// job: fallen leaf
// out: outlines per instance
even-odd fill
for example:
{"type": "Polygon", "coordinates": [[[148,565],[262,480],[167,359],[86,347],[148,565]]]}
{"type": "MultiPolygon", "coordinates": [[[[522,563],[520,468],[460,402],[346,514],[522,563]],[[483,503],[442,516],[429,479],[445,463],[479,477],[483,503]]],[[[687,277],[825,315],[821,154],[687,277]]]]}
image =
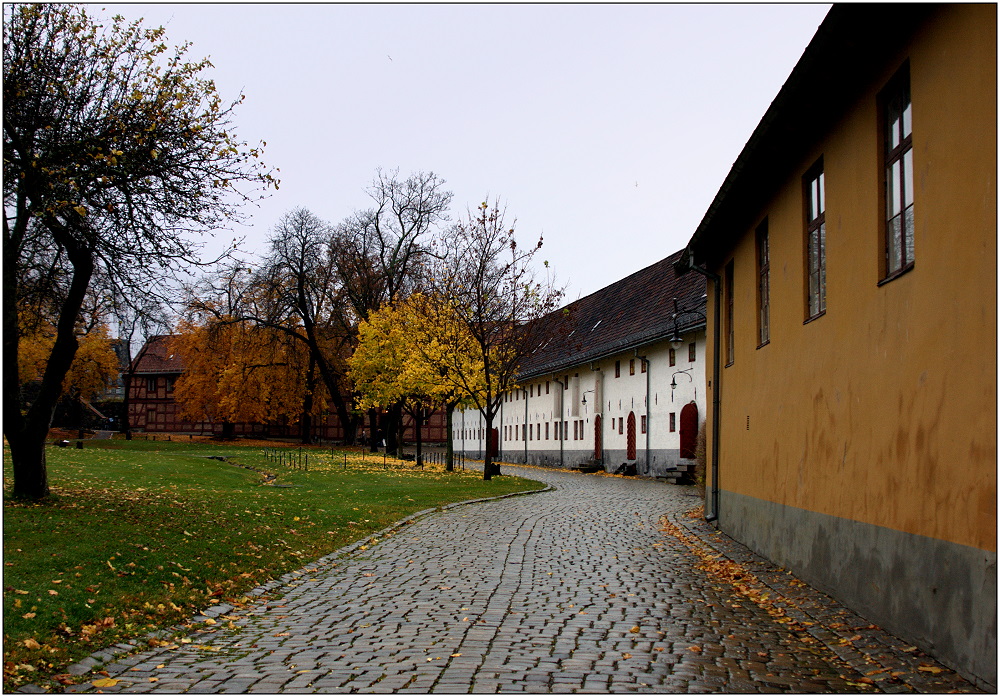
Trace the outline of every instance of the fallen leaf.
{"type": "Polygon", "coordinates": [[[926,672],[937,675],[945,671],[944,669],[939,667],[920,665],[918,668],[919,671],[926,672]]]}
{"type": "Polygon", "coordinates": [[[148,680],[150,683],[154,683],[159,681],[159,678],[155,677],[149,677],[148,680]]]}
{"type": "Polygon", "coordinates": [[[118,684],[119,680],[111,678],[102,678],[91,682],[91,684],[99,688],[109,687],[113,687],[118,684]]]}
{"type": "Polygon", "coordinates": [[[629,659],[633,656],[629,653],[623,653],[622,656],[623,659],[629,659]]]}
{"type": "Polygon", "coordinates": [[[31,619],[35,617],[37,613],[31,612],[29,612],[21,616],[25,619],[31,619]]]}
{"type": "Polygon", "coordinates": [[[36,650],[41,648],[40,644],[33,638],[29,638],[23,641],[23,645],[27,648],[32,650],[36,650]]]}
{"type": "Polygon", "coordinates": [[[460,653],[454,653],[449,655],[451,656],[449,657],[459,657],[463,655],[460,653]]]}
{"type": "Polygon", "coordinates": [[[631,633],[638,633],[641,631],[639,626],[634,626],[629,630],[630,632],[631,633]]]}
{"type": "Polygon", "coordinates": [[[702,650],[702,648],[698,646],[692,646],[687,648],[689,650],[696,653],[700,653],[702,650]]]}

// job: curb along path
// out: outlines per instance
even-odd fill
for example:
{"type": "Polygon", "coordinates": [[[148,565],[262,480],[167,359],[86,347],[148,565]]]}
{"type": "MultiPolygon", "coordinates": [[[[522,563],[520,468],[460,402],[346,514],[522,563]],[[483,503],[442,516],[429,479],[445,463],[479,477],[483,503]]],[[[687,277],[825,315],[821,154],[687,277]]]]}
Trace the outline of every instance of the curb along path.
{"type": "MultiPolygon", "coordinates": [[[[968,683],[877,628],[844,644],[837,628],[848,632],[868,623],[772,567],[704,524],[681,515],[698,502],[690,489],[650,481],[504,466],[504,472],[549,483],[549,491],[418,513],[372,544],[358,543],[253,592],[262,599],[239,612],[223,606],[207,611],[219,621],[190,636],[191,643],[143,651],[102,665],[112,680],[103,692],[613,692],[938,691],[974,689],[968,683]],[[782,621],[730,585],[695,567],[699,560],[687,541],[661,532],[659,520],[663,515],[692,537],[748,567],[771,594],[789,593],[789,607],[782,621]]],[[[97,690],[91,681],[67,690],[97,690]]]]}

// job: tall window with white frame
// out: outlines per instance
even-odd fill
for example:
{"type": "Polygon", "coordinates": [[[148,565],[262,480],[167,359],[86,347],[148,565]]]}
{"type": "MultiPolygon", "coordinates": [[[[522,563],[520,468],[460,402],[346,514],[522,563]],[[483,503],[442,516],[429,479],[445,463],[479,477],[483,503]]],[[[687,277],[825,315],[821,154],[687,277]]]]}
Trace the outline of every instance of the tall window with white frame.
{"type": "Polygon", "coordinates": [[[884,277],[888,278],[908,270],[914,264],[914,215],[913,211],[914,191],[912,132],[912,113],[908,64],[904,66],[889,83],[880,100],[883,114],[885,193],[885,270],[884,277]]]}
{"type": "Polygon", "coordinates": [[[756,239],[757,273],[758,278],[757,289],[758,319],[758,345],[762,346],[769,342],[769,247],[768,222],[766,218],[757,228],[755,235],[756,239]]]}
{"type": "Polygon", "coordinates": [[[805,176],[806,242],[807,280],[807,321],[824,313],[826,309],[826,266],[825,187],[822,158],[805,176]]]}

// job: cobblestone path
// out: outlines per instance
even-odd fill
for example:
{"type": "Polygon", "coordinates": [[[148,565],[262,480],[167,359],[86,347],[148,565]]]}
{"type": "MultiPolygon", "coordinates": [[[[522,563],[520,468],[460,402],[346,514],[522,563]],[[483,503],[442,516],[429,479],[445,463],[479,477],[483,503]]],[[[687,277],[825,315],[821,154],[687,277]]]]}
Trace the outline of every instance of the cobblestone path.
{"type": "MultiPolygon", "coordinates": [[[[716,533],[705,522],[682,515],[698,502],[691,489],[656,482],[505,466],[504,471],[546,481],[554,487],[547,492],[461,506],[421,516],[375,544],[326,558],[288,577],[280,588],[261,589],[258,601],[239,611],[224,606],[211,610],[216,622],[191,635],[189,642],[109,659],[101,668],[119,682],[104,692],[622,692],[877,692],[972,690],[960,677],[716,533]],[[714,546],[752,570],[767,593],[781,599],[782,615],[701,569],[686,536],[714,546]],[[684,532],[681,536],[663,533],[660,518],[664,515],[684,532]]],[[[69,690],[96,690],[92,680],[69,690]]]]}

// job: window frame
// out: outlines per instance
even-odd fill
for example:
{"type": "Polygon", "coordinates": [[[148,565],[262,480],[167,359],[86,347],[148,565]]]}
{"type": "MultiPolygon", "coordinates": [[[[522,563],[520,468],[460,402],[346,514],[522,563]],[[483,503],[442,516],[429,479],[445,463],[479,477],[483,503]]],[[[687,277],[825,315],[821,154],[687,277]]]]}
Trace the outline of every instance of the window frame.
{"type": "Polygon", "coordinates": [[[755,236],[757,271],[757,295],[758,349],[768,344],[770,340],[770,315],[769,311],[770,281],[769,277],[770,267],[770,252],[768,218],[765,217],[755,231],[755,236]]]}
{"type": "Polygon", "coordinates": [[[827,252],[825,209],[826,198],[825,189],[825,174],[823,158],[821,156],[814,165],[808,169],[803,178],[804,237],[805,293],[805,324],[824,315],[827,307],[826,298],[826,262],[827,252]]]}
{"type": "Polygon", "coordinates": [[[880,172],[880,210],[881,253],[879,285],[895,279],[911,270],[914,266],[915,254],[913,249],[915,232],[914,211],[915,179],[913,175],[913,110],[909,66],[907,60],[888,82],[878,96],[880,172]],[[899,245],[900,265],[893,269],[893,231],[892,220],[900,218],[900,232],[899,245]],[[889,192],[895,183],[899,185],[900,211],[890,218],[893,197],[889,192]],[[895,124],[899,123],[898,142],[894,146],[890,132],[895,124]],[[890,113],[895,107],[899,113],[898,120],[891,120],[890,113]],[[898,183],[892,169],[899,164],[898,183]],[[910,255],[907,259],[908,245],[910,255]]]}

